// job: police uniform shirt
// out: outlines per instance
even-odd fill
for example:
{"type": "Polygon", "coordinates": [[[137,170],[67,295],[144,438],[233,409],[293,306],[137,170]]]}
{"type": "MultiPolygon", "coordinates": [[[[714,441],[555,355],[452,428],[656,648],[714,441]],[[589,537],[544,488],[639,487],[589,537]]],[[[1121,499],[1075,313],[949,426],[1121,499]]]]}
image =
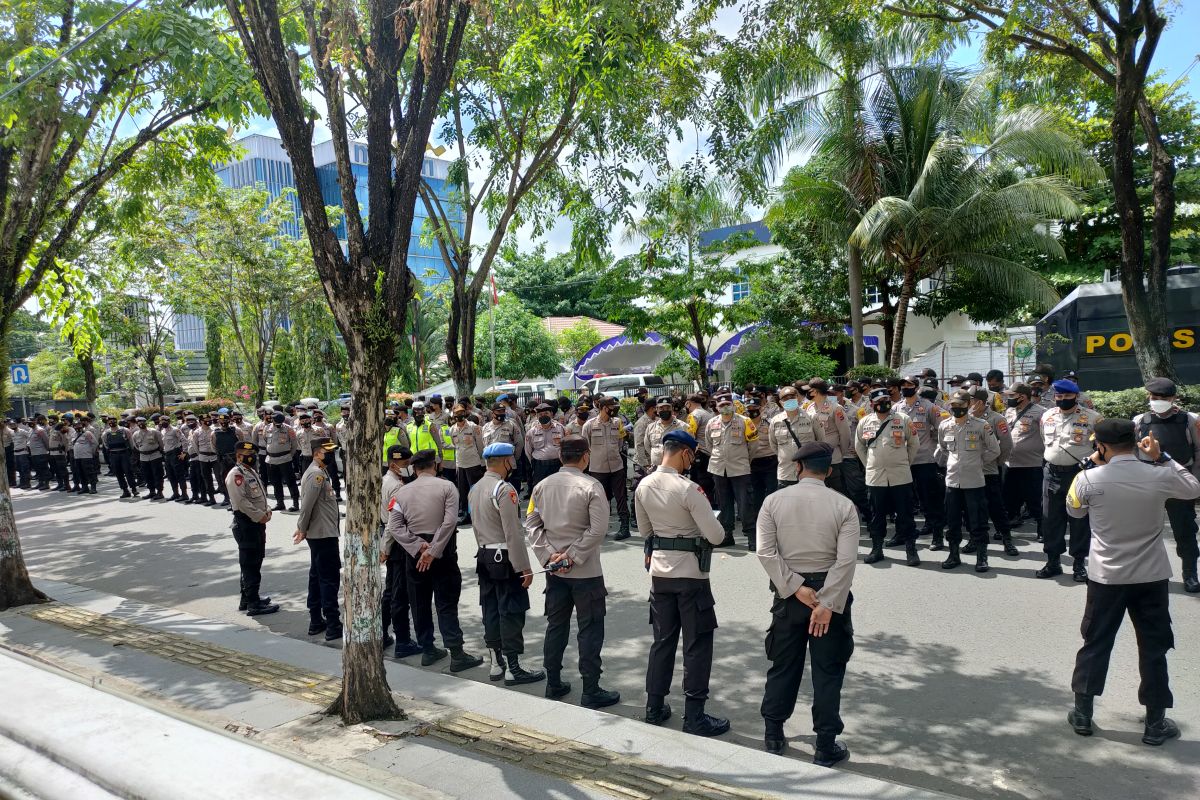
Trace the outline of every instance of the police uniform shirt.
{"type": "Polygon", "coordinates": [[[35,425],[31,432],[28,445],[29,449],[31,455],[46,455],[49,451],[49,438],[44,427],[40,425],[35,425]]]}
{"type": "Polygon", "coordinates": [[[386,556],[390,554],[394,540],[386,531],[390,516],[391,505],[396,493],[404,484],[401,476],[389,469],[384,474],[382,481],[381,493],[380,524],[383,535],[380,545],[381,553],[386,556]]]}
{"type": "Polygon", "coordinates": [[[484,446],[482,431],[478,425],[468,420],[460,427],[457,421],[453,422],[449,429],[449,435],[456,453],[456,467],[467,469],[484,465],[482,455],[484,446]]]}
{"type": "Polygon", "coordinates": [[[64,453],[65,449],[65,442],[63,434],[56,428],[52,427],[48,429],[47,440],[49,454],[56,455],[64,453]]]}
{"type": "Polygon", "coordinates": [[[265,488],[259,475],[255,470],[240,464],[235,464],[229,471],[225,479],[225,486],[232,511],[239,511],[256,523],[260,523],[269,511],[265,488]]]}
{"type": "Polygon", "coordinates": [[[603,577],[599,548],[608,532],[610,507],[604,491],[599,482],[573,466],[563,466],[559,471],[545,478],[533,489],[524,526],[528,533],[529,541],[539,563],[546,564],[554,553],[565,552],[572,562],[571,571],[558,576],[569,579],[603,577]]]}
{"type": "Polygon", "coordinates": [[[561,442],[565,435],[565,429],[560,423],[552,421],[549,426],[545,427],[535,421],[528,432],[525,439],[525,453],[532,460],[559,460],[561,442]]]}
{"type": "Polygon", "coordinates": [[[1200,498],[1200,482],[1182,465],[1172,460],[1160,465],[1141,461],[1133,454],[1114,455],[1108,463],[1079,472],[1075,477],[1066,499],[1066,511],[1074,518],[1090,517],[1091,541],[1088,568],[1088,580],[1107,585],[1138,584],[1168,579],[1172,572],[1164,537],[1165,500],[1173,498],[1190,501],[1200,498]]]}
{"type": "Polygon", "coordinates": [[[0,447],[6,448],[13,443],[14,439],[12,430],[6,422],[0,423],[0,447]]]}
{"type": "Polygon", "coordinates": [[[493,418],[484,423],[482,429],[485,446],[497,442],[512,444],[514,448],[518,453],[524,450],[524,434],[520,422],[506,412],[505,419],[501,422],[496,422],[493,418]]]}
{"type": "Polygon", "coordinates": [[[324,431],[315,430],[313,427],[306,427],[301,425],[295,428],[295,438],[297,447],[302,457],[311,457],[311,441],[315,438],[325,437],[324,431]]]}
{"type": "Polygon", "coordinates": [[[95,435],[91,430],[84,428],[75,438],[72,444],[72,454],[74,458],[85,460],[94,458],[99,449],[95,435]]]}
{"type": "Polygon", "coordinates": [[[961,423],[952,418],[943,421],[938,429],[935,451],[935,461],[946,469],[946,485],[951,488],[970,489],[985,487],[984,464],[989,460],[995,460],[999,454],[999,445],[990,425],[984,420],[967,415],[961,423]]]}
{"type": "Polygon", "coordinates": [[[568,421],[564,418],[563,423],[567,436],[581,436],[582,432],[583,422],[580,422],[578,418],[574,418],[568,421]]]}
{"type": "Polygon", "coordinates": [[[727,423],[721,415],[714,416],[705,427],[705,439],[710,456],[708,468],[709,473],[715,476],[735,477],[750,474],[748,441],[757,437],[757,431],[751,424],[749,419],[735,412],[727,423]]]}
{"type": "Polygon", "coordinates": [[[765,498],[757,520],[757,554],[779,597],[786,598],[793,595],[805,584],[804,573],[827,573],[824,584],[816,593],[821,604],[835,613],[843,613],[850,590],[858,554],[859,518],[853,502],[839,493],[826,487],[821,480],[805,477],[795,485],[783,488],[765,498]]]}
{"type": "Polygon", "coordinates": [[[817,425],[822,431],[822,440],[832,445],[834,449],[832,463],[837,464],[844,460],[844,453],[852,447],[846,411],[835,401],[827,397],[810,405],[807,413],[816,421],[817,425]]]}
{"type": "Polygon", "coordinates": [[[627,434],[623,421],[618,416],[603,422],[598,415],[589,419],[582,426],[581,434],[589,443],[590,454],[588,470],[594,473],[609,473],[620,472],[625,467],[622,455],[622,446],[627,434]]]}
{"type": "Polygon", "coordinates": [[[1077,404],[1070,412],[1065,412],[1056,406],[1047,410],[1041,418],[1041,432],[1045,448],[1045,459],[1048,463],[1060,466],[1072,466],[1092,454],[1093,449],[1091,438],[1096,424],[1102,417],[1095,411],[1084,408],[1077,404]]]}
{"type": "Polygon", "coordinates": [[[865,471],[865,481],[868,486],[892,486],[912,483],[911,464],[918,451],[919,443],[916,432],[907,416],[891,411],[881,420],[874,412],[860,421],[855,442],[856,451],[865,471]]]}
{"type": "Polygon", "coordinates": [[[195,441],[193,435],[195,430],[185,425],[180,428],[184,447],[187,454],[190,458],[195,458],[198,454],[195,441]]]}
{"type": "Polygon", "coordinates": [[[656,418],[649,422],[645,428],[643,447],[647,459],[646,466],[656,468],[661,464],[663,454],[662,441],[664,436],[668,433],[675,430],[686,430],[686,425],[673,416],[670,422],[665,423],[656,418]]]}
{"type": "Polygon", "coordinates": [[[979,417],[988,423],[997,441],[998,447],[998,457],[984,462],[984,475],[1000,475],[1000,465],[1006,462],[1013,446],[1008,424],[1003,415],[989,408],[985,408],[985,416],[979,417]]]}
{"type": "Polygon", "coordinates": [[[701,407],[689,412],[687,419],[687,430],[698,442],[698,451],[706,454],[710,452],[706,441],[705,434],[708,422],[714,417],[713,412],[701,407]]]}
{"type": "Polygon", "coordinates": [[[634,452],[633,456],[635,464],[644,468],[651,466],[650,455],[647,445],[646,434],[648,428],[656,420],[650,415],[641,413],[635,422],[633,428],[634,452]]]}
{"type": "Polygon", "coordinates": [[[293,455],[298,446],[295,431],[284,423],[278,425],[271,423],[262,433],[266,456],[266,463],[273,465],[287,464],[292,461],[293,455]]]}
{"type": "MultiPolygon", "coordinates": [[[[470,511],[473,531],[479,548],[488,545],[506,545],[508,557],[513,569],[518,573],[532,570],[531,564],[519,515],[519,500],[514,487],[496,473],[489,470],[468,492],[468,507],[470,511]]],[[[487,556],[494,556],[493,551],[487,551],[487,556]]]]}
{"type": "Polygon", "coordinates": [[[169,424],[165,427],[158,429],[164,451],[169,452],[182,448],[182,439],[180,431],[169,424]]]}
{"type": "Polygon", "coordinates": [[[340,419],[333,427],[333,439],[341,448],[344,453],[352,432],[348,419],[340,419]]]}
{"type": "Polygon", "coordinates": [[[238,432],[238,437],[240,441],[253,441],[253,427],[248,423],[244,421],[240,423],[232,423],[232,427],[238,432]]]}
{"type": "Polygon", "coordinates": [[[201,423],[191,434],[191,438],[195,446],[197,459],[202,462],[215,462],[217,457],[213,440],[213,432],[211,428],[201,423]]]}
{"type": "Polygon", "coordinates": [[[300,514],[296,528],[305,533],[307,539],[336,538],[340,534],[340,513],[332,486],[325,471],[314,461],[302,476],[300,490],[300,514]]]}
{"type": "Polygon", "coordinates": [[[421,546],[427,542],[420,536],[430,536],[429,551],[434,558],[441,558],[455,534],[458,516],[459,492],[452,482],[438,478],[431,473],[425,472],[396,491],[391,507],[386,533],[415,558],[420,556],[421,546]]]}
{"type": "Polygon", "coordinates": [[[802,444],[807,442],[824,440],[822,429],[811,416],[798,409],[793,418],[785,411],[775,415],[768,424],[765,437],[778,458],[777,479],[781,480],[794,481],[797,473],[792,458],[799,449],[796,440],[802,444]]]}
{"type": "Polygon", "coordinates": [[[24,454],[29,452],[29,442],[32,431],[30,427],[23,423],[18,425],[13,433],[14,452],[17,454],[24,454]]]}
{"type": "Polygon", "coordinates": [[[131,437],[134,448],[139,453],[139,462],[147,462],[160,459],[164,448],[162,436],[158,430],[147,427],[146,429],[136,429],[131,437]]]}
{"type": "Polygon", "coordinates": [[[1046,413],[1046,408],[1032,402],[1021,410],[1010,408],[1006,410],[1005,417],[1008,427],[1012,445],[1005,462],[1008,467],[1023,468],[1042,467],[1045,445],[1042,436],[1040,424],[1041,417],[1046,413]]]}
{"type": "Polygon", "coordinates": [[[897,405],[897,409],[909,418],[917,435],[919,445],[917,455],[911,464],[926,464],[935,462],[934,453],[939,426],[949,416],[937,406],[924,398],[903,398],[897,405]]]}
{"type": "MultiPolygon", "coordinates": [[[[639,531],[643,537],[655,536],[665,538],[702,538],[715,545],[724,540],[724,530],[712,511],[710,504],[700,487],[670,467],[661,466],[640,482],[634,493],[634,507],[639,531]]],[[[655,549],[650,562],[651,577],[707,579],[708,575],[700,571],[698,559],[694,552],[655,549]]]]}

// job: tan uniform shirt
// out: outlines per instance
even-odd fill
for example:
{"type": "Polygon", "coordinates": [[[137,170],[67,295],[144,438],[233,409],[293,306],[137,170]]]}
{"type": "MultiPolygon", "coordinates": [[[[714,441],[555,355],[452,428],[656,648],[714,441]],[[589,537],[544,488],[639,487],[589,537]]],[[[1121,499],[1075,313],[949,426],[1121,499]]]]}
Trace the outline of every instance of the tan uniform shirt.
{"type": "Polygon", "coordinates": [[[998,457],[984,462],[984,475],[1000,475],[1000,465],[1005,463],[1012,448],[1012,439],[1007,421],[1003,415],[989,408],[985,408],[985,416],[981,418],[990,425],[999,447],[998,457]]]}
{"type": "Polygon", "coordinates": [[[544,479],[533,489],[525,522],[530,544],[539,563],[545,565],[553,554],[565,551],[573,565],[568,573],[555,573],[563,578],[574,579],[602,577],[600,547],[608,531],[610,509],[609,502],[599,482],[576,468],[565,466],[557,472],[544,479]]]}
{"type": "Polygon", "coordinates": [[[475,423],[467,419],[460,428],[458,421],[452,422],[448,430],[456,455],[456,466],[463,469],[483,466],[483,460],[484,438],[482,429],[475,423]]]}
{"type": "Polygon", "coordinates": [[[735,413],[727,423],[720,415],[714,416],[705,427],[705,439],[710,458],[708,469],[711,475],[733,477],[750,474],[748,441],[757,437],[757,431],[746,417],[735,413]]]}
{"type": "Polygon", "coordinates": [[[808,413],[822,430],[822,440],[828,443],[834,447],[832,463],[837,464],[843,461],[845,452],[853,446],[849,431],[849,424],[845,410],[833,399],[827,397],[814,403],[808,408],[808,413]]]}
{"type": "Polygon", "coordinates": [[[300,494],[300,513],[297,523],[297,529],[305,533],[307,539],[336,538],[340,533],[340,512],[331,483],[325,471],[315,461],[307,469],[301,479],[300,494]]]}
{"type": "Polygon", "coordinates": [[[459,494],[454,484],[428,472],[420,474],[413,482],[404,485],[395,493],[386,533],[391,537],[413,557],[419,556],[422,544],[427,543],[434,558],[440,558],[455,538],[457,529],[459,494]]]}
{"type": "Polygon", "coordinates": [[[698,408],[688,413],[687,421],[687,429],[690,435],[697,439],[699,452],[710,453],[705,434],[708,422],[715,416],[712,412],[704,408],[698,408]]]}
{"type": "Polygon", "coordinates": [[[147,462],[157,460],[162,458],[164,447],[163,438],[158,430],[149,428],[143,429],[139,428],[132,434],[132,443],[139,456],[139,462],[147,462]]]}
{"type": "Polygon", "coordinates": [[[1102,418],[1100,414],[1077,404],[1070,412],[1064,412],[1056,406],[1047,410],[1041,419],[1041,431],[1045,449],[1045,459],[1048,463],[1060,466],[1071,466],[1091,455],[1093,448],[1090,440],[1097,422],[1102,418]]]}
{"type": "Polygon", "coordinates": [[[182,448],[182,435],[179,429],[168,424],[167,426],[158,429],[162,442],[163,450],[167,453],[171,453],[182,448]]]}
{"type": "Polygon", "coordinates": [[[1005,417],[1009,429],[1012,445],[1005,462],[1010,467],[1042,467],[1045,446],[1041,434],[1040,419],[1047,409],[1032,402],[1022,410],[1010,408],[1006,410],[1005,417]]]}
{"type": "Polygon", "coordinates": [[[892,410],[882,421],[875,412],[863,418],[858,425],[855,446],[859,459],[864,465],[866,484],[870,486],[892,486],[912,483],[911,464],[917,453],[919,445],[917,434],[908,418],[892,410]]]}
{"type": "Polygon", "coordinates": [[[598,415],[589,419],[582,427],[582,436],[589,442],[590,454],[588,471],[599,474],[619,472],[624,469],[624,462],[622,458],[622,446],[627,434],[623,421],[618,416],[603,422],[598,415]]]}
{"type": "Polygon", "coordinates": [[[267,464],[277,465],[291,462],[294,453],[298,447],[295,431],[285,424],[276,425],[273,423],[262,432],[267,464]]]}
{"type": "Polygon", "coordinates": [[[999,456],[999,446],[992,428],[986,421],[968,415],[960,422],[952,418],[943,421],[939,427],[934,460],[946,470],[946,484],[949,488],[972,489],[985,487],[984,464],[990,460],[994,461],[999,456]]]}
{"type": "MultiPolygon", "coordinates": [[[[666,538],[702,538],[715,545],[724,540],[724,531],[700,487],[670,467],[659,466],[655,471],[640,482],[634,494],[634,508],[638,523],[638,530],[643,537],[656,536],[666,538]]],[[[650,573],[652,577],[707,579],[709,575],[700,571],[697,555],[692,552],[655,549],[651,558],[650,573]]]]}
{"type": "Polygon", "coordinates": [[[195,449],[195,455],[198,460],[202,462],[213,462],[218,461],[212,436],[213,432],[211,427],[200,424],[195,430],[191,432],[191,439],[195,449]]]}
{"type": "Polygon", "coordinates": [[[799,448],[797,440],[802,444],[813,441],[823,441],[823,430],[811,416],[797,408],[794,417],[789,417],[786,411],[779,413],[770,420],[766,429],[766,439],[778,457],[777,480],[795,481],[797,476],[795,464],[792,460],[799,448]]]}
{"type": "Polygon", "coordinates": [[[565,429],[560,423],[551,422],[549,426],[544,428],[540,423],[536,423],[530,427],[525,439],[525,451],[528,457],[533,460],[558,460],[560,456],[560,444],[566,434],[565,429]]]}
{"type": "Polygon", "coordinates": [[[485,446],[496,442],[512,444],[519,455],[524,449],[524,433],[520,424],[514,417],[506,416],[504,421],[497,423],[493,418],[484,423],[482,430],[485,446]]]}
{"type": "Polygon", "coordinates": [[[803,573],[827,572],[824,585],[816,592],[820,603],[835,613],[843,612],[849,594],[858,554],[859,520],[857,511],[852,501],[813,478],[804,478],[795,485],[783,488],[767,497],[760,510],[757,523],[757,554],[779,597],[788,598],[805,584],[803,573]]]}
{"type": "Polygon", "coordinates": [[[519,515],[518,498],[515,489],[497,473],[487,470],[484,475],[469,491],[468,500],[474,535],[480,548],[490,544],[503,544],[507,546],[508,557],[513,569],[518,573],[532,570],[531,563],[519,515]]]}
{"type": "Polygon", "coordinates": [[[646,435],[647,430],[655,420],[651,415],[643,414],[635,421],[633,428],[634,452],[633,456],[635,464],[644,468],[651,466],[650,457],[650,452],[647,446],[646,435]]]}
{"type": "Polygon", "coordinates": [[[386,528],[390,518],[391,505],[396,493],[404,484],[400,476],[388,468],[382,479],[381,498],[381,528],[384,532],[381,543],[381,552],[386,555],[390,553],[394,539],[386,534],[386,528]]]}
{"type": "Polygon", "coordinates": [[[917,456],[911,463],[916,464],[935,463],[934,451],[936,447],[937,432],[943,420],[950,417],[933,403],[920,397],[902,399],[896,406],[896,410],[908,417],[917,435],[919,446],[917,456]]]}
{"type": "Polygon", "coordinates": [[[643,448],[646,454],[648,468],[657,468],[661,463],[663,455],[662,441],[664,436],[668,433],[675,430],[686,430],[686,425],[673,416],[670,421],[665,423],[661,420],[654,419],[646,426],[644,435],[643,448]]]}
{"type": "Polygon", "coordinates": [[[269,510],[266,490],[260,477],[255,470],[240,464],[235,464],[226,475],[225,484],[232,511],[239,511],[256,523],[262,522],[269,510]]]}

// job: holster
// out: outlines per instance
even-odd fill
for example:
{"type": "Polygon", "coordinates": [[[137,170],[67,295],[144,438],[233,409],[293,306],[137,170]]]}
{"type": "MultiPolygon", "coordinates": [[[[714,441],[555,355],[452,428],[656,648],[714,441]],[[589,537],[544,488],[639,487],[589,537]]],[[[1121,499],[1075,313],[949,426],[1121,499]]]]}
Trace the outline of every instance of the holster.
{"type": "Polygon", "coordinates": [[[516,575],[511,564],[507,550],[491,550],[479,547],[476,557],[476,574],[496,581],[508,580],[516,575]],[[500,559],[496,560],[499,554],[500,559]]]}
{"type": "Polygon", "coordinates": [[[651,555],[654,550],[665,550],[693,552],[697,557],[699,570],[704,573],[708,573],[711,568],[713,546],[706,540],[700,537],[690,537],[684,538],[651,536],[646,539],[645,550],[647,555],[651,555]]]}

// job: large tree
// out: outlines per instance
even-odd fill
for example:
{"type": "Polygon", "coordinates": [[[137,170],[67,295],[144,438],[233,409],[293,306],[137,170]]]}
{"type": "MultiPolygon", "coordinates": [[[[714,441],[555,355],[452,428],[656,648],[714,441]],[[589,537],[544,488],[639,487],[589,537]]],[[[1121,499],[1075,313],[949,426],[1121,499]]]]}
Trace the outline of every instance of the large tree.
{"type": "Polygon", "coordinates": [[[1080,79],[1100,82],[1111,90],[1113,100],[1109,131],[1114,209],[1120,221],[1121,251],[1119,277],[1136,359],[1145,379],[1156,376],[1177,377],[1173,363],[1166,303],[1167,276],[1176,206],[1175,186],[1176,158],[1159,122],[1161,107],[1148,89],[1153,59],[1168,21],[1156,0],[1033,0],[1019,3],[990,0],[898,0],[886,7],[901,16],[927,20],[957,36],[968,30],[986,33],[985,54],[1000,63],[1019,57],[1043,72],[1071,72],[1080,79]],[[1146,213],[1138,194],[1136,151],[1139,125],[1151,160],[1152,212],[1149,253],[1146,248],[1146,213]]]}
{"type": "Polygon", "coordinates": [[[404,331],[414,281],[408,266],[408,249],[427,145],[444,91],[452,78],[474,3],[469,0],[301,0],[226,0],[226,6],[291,161],[298,201],[320,281],[346,347],[351,377],[352,433],[347,447],[348,485],[354,486],[347,509],[342,578],[345,626],[342,694],[333,706],[347,723],[400,715],[387,683],[381,648],[378,518],[381,481],[378,456],[381,445],[383,405],[397,341],[404,331]],[[346,230],[345,249],[330,224],[312,149],[317,114],[305,95],[305,86],[316,90],[324,102],[346,230]],[[354,137],[366,137],[366,209],[360,203],[351,150],[354,137]]]}
{"type": "Polygon", "coordinates": [[[443,201],[429,179],[420,194],[452,286],[445,353],[458,392],[471,392],[476,380],[474,349],[479,301],[495,261],[512,227],[526,227],[537,237],[565,217],[572,225],[572,250],[577,260],[598,258],[611,220],[630,206],[631,163],[663,164],[665,143],[689,91],[678,91],[693,80],[684,27],[676,20],[676,0],[506,0],[496,3],[494,18],[476,20],[446,99],[446,120],[440,136],[457,150],[446,181],[450,202],[443,201]]]}
{"type": "MultiPolygon", "coordinates": [[[[0,96],[0,363],[10,323],[19,308],[40,292],[45,280],[71,270],[64,262],[91,218],[90,213],[109,183],[152,143],[158,180],[166,182],[185,174],[211,172],[210,161],[227,156],[218,122],[238,124],[244,117],[250,78],[243,62],[221,38],[220,23],[197,4],[152,0],[135,9],[113,0],[8,0],[0,5],[6,33],[0,40],[0,57],[10,79],[0,96]]],[[[31,583],[24,565],[7,486],[0,483],[0,609],[46,599],[31,583]]],[[[0,406],[7,406],[8,383],[0,382],[0,406]]]]}
{"type": "Polygon", "coordinates": [[[540,243],[530,249],[523,251],[507,245],[494,265],[496,281],[500,290],[515,295],[530,312],[539,317],[562,316],[586,316],[621,323],[625,315],[606,315],[604,299],[594,295],[594,289],[605,269],[613,260],[608,254],[602,255],[599,265],[587,260],[580,262],[570,251],[547,256],[545,243],[540,243]]]}

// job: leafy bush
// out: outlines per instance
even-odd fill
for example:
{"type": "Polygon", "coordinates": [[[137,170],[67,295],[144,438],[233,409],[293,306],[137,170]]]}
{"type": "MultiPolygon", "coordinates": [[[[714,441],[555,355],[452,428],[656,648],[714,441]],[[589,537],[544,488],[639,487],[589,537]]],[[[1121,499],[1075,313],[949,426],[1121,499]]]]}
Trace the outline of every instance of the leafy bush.
{"type": "Polygon", "coordinates": [[[812,350],[791,347],[775,342],[760,340],[761,346],[759,350],[741,355],[737,359],[731,378],[733,385],[741,386],[752,383],[773,386],[781,386],[802,379],[806,380],[815,376],[831,376],[837,367],[835,361],[812,350]]]}
{"type": "Polygon", "coordinates": [[[173,414],[177,410],[185,410],[196,414],[213,413],[223,407],[233,410],[238,408],[237,402],[229,398],[213,398],[200,401],[183,403],[169,406],[165,409],[157,406],[152,406],[132,409],[134,416],[143,416],[149,418],[156,413],[165,413],[173,414]]]}
{"type": "Polygon", "coordinates": [[[80,399],[80,394],[61,388],[54,391],[53,396],[53,400],[76,400],[80,399]]]}
{"type": "MultiPolygon", "coordinates": [[[[1142,387],[1117,391],[1084,391],[1094,404],[1097,411],[1105,417],[1115,417],[1129,419],[1148,410],[1147,401],[1148,395],[1142,387]]],[[[1200,386],[1179,386],[1178,405],[1188,411],[1200,412],[1200,386]]]]}
{"type": "Polygon", "coordinates": [[[849,369],[846,374],[847,380],[872,380],[877,379],[884,380],[891,378],[898,377],[898,373],[886,365],[878,364],[872,365],[860,365],[849,369]]]}
{"type": "Polygon", "coordinates": [[[620,413],[624,415],[628,420],[632,421],[636,419],[639,403],[637,397],[624,397],[619,400],[620,413]]]}

